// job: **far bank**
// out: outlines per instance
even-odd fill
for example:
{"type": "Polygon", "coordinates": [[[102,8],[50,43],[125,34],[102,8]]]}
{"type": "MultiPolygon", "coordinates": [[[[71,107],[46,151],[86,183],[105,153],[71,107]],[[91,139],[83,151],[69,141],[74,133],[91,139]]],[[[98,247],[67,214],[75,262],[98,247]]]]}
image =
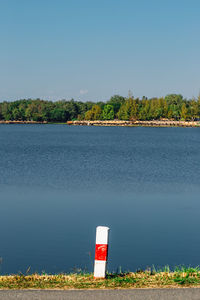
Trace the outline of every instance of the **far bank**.
{"type": "Polygon", "coordinates": [[[1,119],[0,124],[26,124],[24,125],[30,124],[34,125],[35,124],[50,124],[61,125],[88,126],[102,126],[106,127],[111,126],[132,127],[200,127],[200,121],[186,121],[166,120],[154,120],[146,121],[138,120],[134,121],[114,120],[94,120],[96,121],[86,120],[81,121],[77,120],[64,122],[56,122],[38,121],[34,121],[12,120],[2,120],[1,119]]]}
{"type": "Polygon", "coordinates": [[[83,126],[122,126],[131,127],[135,126],[152,127],[200,127],[200,122],[198,121],[181,121],[169,120],[165,119],[167,120],[156,120],[146,121],[138,120],[134,121],[114,120],[106,120],[86,121],[88,120],[81,121],[75,120],[77,121],[68,121],[67,123],[68,125],[83,126]]]}

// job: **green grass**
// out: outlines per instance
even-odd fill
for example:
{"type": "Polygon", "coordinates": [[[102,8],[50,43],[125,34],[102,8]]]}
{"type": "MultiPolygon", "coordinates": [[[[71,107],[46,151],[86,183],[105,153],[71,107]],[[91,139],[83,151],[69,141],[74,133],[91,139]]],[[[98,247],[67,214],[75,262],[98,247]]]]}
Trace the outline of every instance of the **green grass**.
{"type": "Polygon", "coordinates": [[[194,268],[181,266],[182,267],[176,267],[172,272],[167,265],[166,267],[157,270],[153,267],[145,271],[130,272],[126,272],[118,274],[107,274],[106,279],[94,279],[93,274],[62,274],[52,275],[44,274],[40,275],[38,274],[26,275],[22,274],[16,275],[0,276],[0,289],[112,289],[135,288],[159,288],[182,287],[200,286],[200,268],[198,267],[194,268]]]}

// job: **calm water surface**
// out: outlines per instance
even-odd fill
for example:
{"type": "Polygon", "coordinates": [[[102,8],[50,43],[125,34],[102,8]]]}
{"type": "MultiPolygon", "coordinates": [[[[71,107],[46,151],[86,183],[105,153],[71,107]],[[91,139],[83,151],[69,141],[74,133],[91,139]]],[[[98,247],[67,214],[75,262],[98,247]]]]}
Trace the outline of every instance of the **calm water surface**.
{"type": "Polygon", "coordinates": [[[124,271],[151,266],[161,267],[167,264],[173,267],[182,264],[195,266],[200,265],[200,128],[138,128],[108,127],[71,127],[64,125],[0,125],[0,256],[2,260],[0,267],[0,273],[25,272],[30,265],[32,272],[70,272],[79,269],[92,271],[94,255],[95,229],[96,225],[105,225],[111,227],[108,271],[115,271],[120,265],[124,271]]]}

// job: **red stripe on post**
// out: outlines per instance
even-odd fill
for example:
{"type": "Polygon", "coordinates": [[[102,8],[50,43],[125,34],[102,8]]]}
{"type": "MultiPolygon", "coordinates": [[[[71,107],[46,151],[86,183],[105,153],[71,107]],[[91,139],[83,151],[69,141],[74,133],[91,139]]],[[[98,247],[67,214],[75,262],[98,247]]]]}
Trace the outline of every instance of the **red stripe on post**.
{"type": "Polygon", "coordinates": [[[105,261],[107,260],[108,246],[107,244],[96,244],[95,253],[95,260],[100,260],[105,261]]]}

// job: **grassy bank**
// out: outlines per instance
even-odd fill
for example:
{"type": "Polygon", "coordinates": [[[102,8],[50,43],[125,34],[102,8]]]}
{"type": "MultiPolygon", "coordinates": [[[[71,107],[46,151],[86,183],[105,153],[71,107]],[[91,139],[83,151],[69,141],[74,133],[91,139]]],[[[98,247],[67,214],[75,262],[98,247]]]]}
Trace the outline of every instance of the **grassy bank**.
{"type": "Polygon", "coordinates": [[[18,275],[0,276],[0,289],[112,289],[135,288],[165,288],[196,287],[200,287],[200,268],[185,268],[184,267],[175,269],[172,273],[168,268],[158,271],[151,270],[117,274],[107,274],[106,279],[94,279],[93,274],[65,274],[51,275],[45,274],[41,275],[37,274],[27,275],[18,275]]]}

